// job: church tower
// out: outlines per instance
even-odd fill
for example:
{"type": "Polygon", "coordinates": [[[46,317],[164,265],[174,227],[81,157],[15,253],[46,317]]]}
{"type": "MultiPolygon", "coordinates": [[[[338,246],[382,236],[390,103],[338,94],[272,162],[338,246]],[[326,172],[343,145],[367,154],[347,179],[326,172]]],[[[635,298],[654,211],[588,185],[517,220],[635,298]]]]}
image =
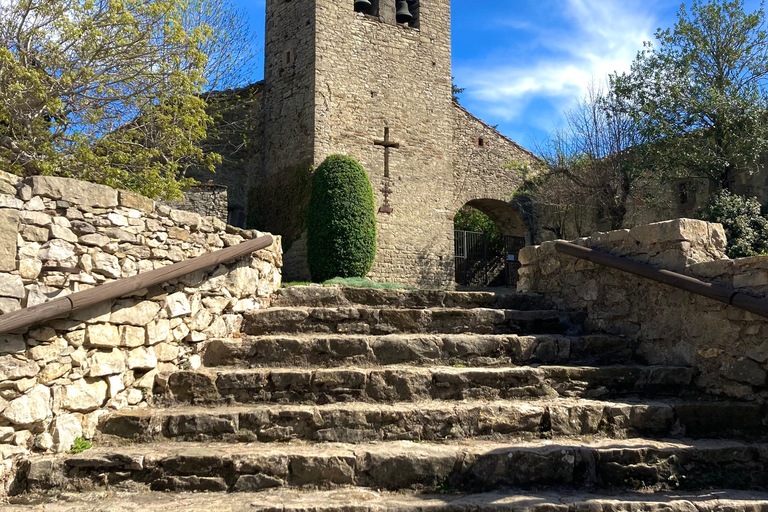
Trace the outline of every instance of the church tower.
{"type": "Polygon", "coordinates": [[[250,172],[255,193],[250,196],[249,209],[267,210],[258,204],[284,204],[274,194],[287,196],[288,204],[267,215],[274,218],[262,228],[286,235],[285,280],[305,279],[305,234],[299,233],[308,197],[308,172],[331,154],[342,153],[357,159],[368,172],[375,193],[379,241],[372,279],[444,287],[453,284],[453,110],[451,80],[450,0],[267,0],[265,59],[261,147],[250,172]]]}

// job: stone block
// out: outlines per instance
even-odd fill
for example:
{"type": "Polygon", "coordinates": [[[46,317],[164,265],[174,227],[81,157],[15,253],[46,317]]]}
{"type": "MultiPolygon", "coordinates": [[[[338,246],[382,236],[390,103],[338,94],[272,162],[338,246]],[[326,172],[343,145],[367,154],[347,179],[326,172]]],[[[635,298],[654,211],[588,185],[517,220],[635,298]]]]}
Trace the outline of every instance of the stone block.
{"type": "Polygon", "coordinates": [[[170,337],[170,321],[166,319],[159,319],[146,325],[147,333],[147,340],[149,345],[153,345],[162,342],[167,341],[170,337]]]}
{"type": "Polygon", "coordinates": [[[124,347],[139,347],[145,345],[146,341],[146,331],[143,327],[139,327],[130,325],[123,325],[119,327],[120,335],[120,345],[124,347]]]}
{"type": "Polygon", "coordinates": [[[150,370],[156,368],[158,360],[152,347],[139,347],[129,352],[127,356],[128,369],[150,370]]]}
{"type": "Polygon", "coordinates": [[[82,426],[80,421],[76,415],[70,414],[63,414],[56,417],[53,422],[51,429],[53,445],[53,450],[60,453],[69,451],[72,447],[75,440],[83,435],[82,426]]]}
{"type": "Polygon", "coordinates": [[[106,400],[108,387],[107,382],[101,379],[79,379],[72,384],[67,386],[61,386],[54,388],[54,402],[60,404],[61,408],[68,411],[81,412],[90,412],[102,406],[106,400]]]}
{"type": "Polygon", "coordinates": [[[118,194],[116,190],[108,186],[91,183],[73,179],[48,176],[34,176],[27,181],[32,186],[32,194],[50,198],[56,200],[63,200],[73,204],[89,207],[110,208],[117,206],[118,194]]]}
{"type": "Polygon", "coordinates": [[[112,307],[113,303],[110,301],[105,301],[97,303],[93,306],[75,311],[69,316],[74,320],[90,324],[99,323],[105,323],[110,321],[112,307]]]}
{"type": "Polygon", "coordinates": [[[17,425],[30,425],[44,421],[51,416],[51,393],[49,387],[42,385],[35,387],[26,394],[19,398],[13,400],[3,412],[1,416],[11,423],[17,425]]]}
{"type": "Polygon", "coordinates": [[[17,299],[9,298],[0,298],[0,314],[4,314],[20,310],[21,308],[21,301],[17,299]]]}
{"type": "Polygon", "coordinates": [[[0,210],[0,271],[6,272],[16,270],[17,245],[18,235],[20,223],[18,210],[0,210]]]}
{"type": "Polygon", "coordinates": [[[121,325],[145,326],[155,320],[161,308],[158,303],[151,301],[143,301],[136,304],[130,301],[120,301],[115,305],[111,314],[111,323],[121,325]]]}
{"type": "Polygon", "coordinates": [[[21,335],[3,334],[0,337],[0,355],[11,354],[19,354],[25,352],[26,348],[26,343],[21,335]]]}
{"type": "Polygon", "coordinates": [[[100,377],[124,373],[126,368],[125,361],[125,357],[122,351],[116,348],[109,352],[97,352],[88,359],[90,370],[89,377],[100,377]]]}
{"type": "Polygon", "coordinates": [[[186,294],[182,292],[178,292],[170,295],[166,298],[166,310],[170,318],[175,318],[190,314],[192,310],[186,294]]]}
{"type": "Polygon", "coordinates": [[[103,248],[111,242],[110,238],[98,233],[92,233],[83,235],[79,239],[79,243],[86,246],[103,248]]]}
{"type": "Polygon", "coordinates": [[[28,225],[34,225],[44,227],[49,226],[52,222],[52,217],[49,215],[41,212],[27,211],[22,211],[18,213],[21,223],[28,225]]]}
{"type": "Polygon", "coordinates": [[[144,196],[125,191],[119,191],[118,199],[119,205],[124,207],[142,211],[146,213],[154,213],[155,204],[154,201],[144,196]]]}
{"type": "Polygon", "coordinates": [[[77,235],[69,229],[65,227],[59,226],[54,223],[49,227],[51,238],[57,239],[61,239],[71,243],[77,243],[78,239],[77,235]]]}
{"type": "Polygon", "coordinates": [[[187,226],[192,229],[196,229],[200,226],[201,222],[201,217],[199,214],[182,210],[171,210],[169,216],[171,220],[181,225],[187,226]]]}
{"type": "Polygon", "coordinates": [[[0,356],[0,382],[5,381],[34,377],[39,373],[39,366],[33,361],[29,361],[22,359],[18,359],[9,355],[4,356],[0,356]]]}
{"type": "Polygon", "coordinates": [[[160,343],[154,346],[154,352],[158,361],[164,362],[168,362],[173,361],[179,356],[180,352],[180,348],[176,345],[168,343],[160,343]]]}
{"type": "Polygon", "coordinates": [[[21,231],[22,238],[26,241],[31,242],[36,242],[43,243],[47,242],[50,238],[50,232],[49,228],[45,227],[41,227],[32,225],[24,225],[21,231]]]}
{"type": "Polygon", "coordinates": [[[24,205],[23,201],[19,200],[13,195],[2,193],[0,193],[0,208],[21,209],[24,205]]]}
{"type": "Polygon", "coordinates": [[[23,210],[38,211],[43,211],[46,207],[45,203],[41,197],[37,196],[32,196],[23,206],[23,210]]]}
{"type": "Polygon", "coordinates": [[[120,332],[117,326],[109,324],[94,324],[86,326],[86,342],[93,347],[101,347],[110,348],[119,346],[121,342],[120,332]]]}
{"type": "Polygon", "coordinates": [[[67,342],[62,339],[56,339],[51,343],[46,343],[35,346],[29,350],[28,355],[30,358],[41,363],[47,363],[58,359],[67,347],[67,342]]]}
{"type": "Polygon", "coordinates": [[[118,259],[113,255],[103,252],[98,252],[92,256],[93,258],[93,266],[94,271],[108,277],[116,279],[121,277],[122,271],[118,259]]]}
{"type": "Polygon", "coordinates": [[[19,274],[22,279],[34,280],[38,277],[41,271],[42,267],[42,262],[37,259],[22,259],[19,263],[19,274]]]}
{"type": "Polygon", "coordinates": [[[67,241],[56,239],[57,240],[52,240],[44,244],[39,251],[38,258],[44,262],[51,261],[62,263],[63,262],[67,262],[75,258],[75,246],[67,241]]]}
{"type": "Polygon", "coordinates": [[[23,299],[25,295],[25,290],[23,282],[20,276],[17,275],[5,274],[0,273],[0,297],[6,297],[18,299],[23,299]]]}
{"type": "Polygon", "coordinates": [[[45,366],[38,375],[38,381],[43,384],[49,384],[68,373],[72,369],[72,365],[67,363],[62,363],[54,361],[45,366]]]}

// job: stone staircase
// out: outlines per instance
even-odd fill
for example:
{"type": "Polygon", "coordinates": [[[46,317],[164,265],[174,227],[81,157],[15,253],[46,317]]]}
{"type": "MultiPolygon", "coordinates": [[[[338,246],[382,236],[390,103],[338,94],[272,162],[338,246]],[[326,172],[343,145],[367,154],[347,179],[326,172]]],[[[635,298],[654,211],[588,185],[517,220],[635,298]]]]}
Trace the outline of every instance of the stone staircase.
{"type": "Polygon", "coordinates": [[[21,472],[11,510],[80,511],[100,510],[407,511],[697,510],[768,511],[768,461],[766,407],[758,403],[719,401],[699,395],[694,387],[695,369],[686,367],[649,366],[637,357],[632,339],[585,332],[583,314],[555,309],[540,296],[514,293],[502,295],[481,292],[393,291],[303,287],[282,289],[273,308],[247,313],[242,337],[212,340],[203,355],[203,368],[171,374],[158,383],[153,407],[116,412],[102,419],[94,448],[78,454],[34,457],[21,472]]]}

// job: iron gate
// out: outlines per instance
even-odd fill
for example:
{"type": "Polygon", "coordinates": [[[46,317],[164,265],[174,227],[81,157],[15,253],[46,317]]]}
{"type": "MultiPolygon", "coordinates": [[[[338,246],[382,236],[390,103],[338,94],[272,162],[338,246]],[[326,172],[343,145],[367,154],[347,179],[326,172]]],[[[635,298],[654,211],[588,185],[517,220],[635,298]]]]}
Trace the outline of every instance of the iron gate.
{"type": "Polygon", "coordinates": [[[486,286],[488,279],[488,271],[487,242],[485,234],[480,232],[475,232],[455,230],[455,277],[457,283],[466,286],[486,286]]]}

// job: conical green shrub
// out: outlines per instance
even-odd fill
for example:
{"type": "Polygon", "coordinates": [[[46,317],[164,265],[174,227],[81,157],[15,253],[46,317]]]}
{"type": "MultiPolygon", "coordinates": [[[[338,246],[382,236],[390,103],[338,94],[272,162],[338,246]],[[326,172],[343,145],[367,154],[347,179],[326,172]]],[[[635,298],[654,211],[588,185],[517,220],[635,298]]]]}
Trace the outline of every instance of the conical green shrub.
{"type": "Polygon", "coordinates": [[[346,155],[330,155],[315,171],[307,218],[308,238],[307,255],[309,268],[313,281],[320,282],[337,277],[364,277],[370,270],[374,262],[376,247],[376,224],[373,191],[367,173],[357,161],[346,155]]]}

